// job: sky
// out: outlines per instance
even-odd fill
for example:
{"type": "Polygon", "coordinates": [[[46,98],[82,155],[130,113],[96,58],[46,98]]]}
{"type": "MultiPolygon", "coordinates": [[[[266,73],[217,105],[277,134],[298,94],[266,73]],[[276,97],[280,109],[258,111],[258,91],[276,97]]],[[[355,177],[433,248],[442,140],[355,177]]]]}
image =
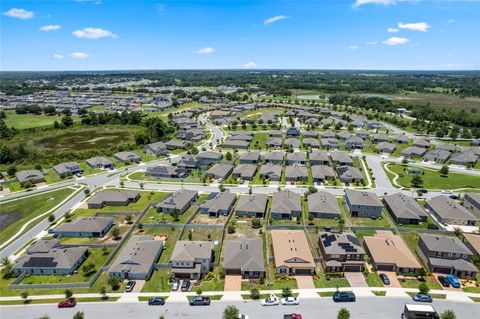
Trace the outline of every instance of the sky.
{"type": "Polygon", "coordinates": [[[95,0],[1,1],[0,8],[0,71],[180,69],[354,69],[387,70],[480,70],[480,2],[476,0],[375,0],[281,1],[157,1],[95,0]]]}

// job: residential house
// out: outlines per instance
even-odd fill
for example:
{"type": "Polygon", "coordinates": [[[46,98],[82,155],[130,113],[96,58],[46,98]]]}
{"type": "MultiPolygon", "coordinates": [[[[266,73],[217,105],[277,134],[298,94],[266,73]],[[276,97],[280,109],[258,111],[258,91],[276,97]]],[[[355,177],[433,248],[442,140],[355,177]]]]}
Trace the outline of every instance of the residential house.
{"type": "Polygon", "coordinates": [[[288,165],[305,165],[306,163],[306,159],[307,157],[305,152],[301,151],[296,151],[298,152],[288,153],[287,154],[287,161],[288,165]]]}
{"type": "Polygon", "coordinates": [[[463,152],[457,153],[452,155],[451,159],[451,163],[456,165],[469,166],[474,166],[478,160],[479,156],[472,152],[464,151],[466,152],[461,151],[463,152]]]}
{"type": "Polygon", "coordinates": [[[114,157],[118,160],[125,163],[138,163],[141,161],[141,157],[137,154],[134,152],[129,151],[125,151],[123,152],[119,152],[114,154],[114,157]]]}
{"type": "Polygon", "coordinates": [[[157,157],[164,155],[167,155],[168,153],[167,145],[164,143],[160,141],[153,143],[144,146],[144,151],[145,153],[153,155],[157,157]]]}
{"type": "Polygon", "coordinates": [[[303,138],[303,144],[307,147],[314,148],[318,148],[320,147],[320,143],[318,139],[314,138],[303,138]]]}
{"type": "Polygon", "coordinates": [[[187,146],[188,142],[178,139],[172,139],[164,143],[167,149],[168,150],[185,149],[187,146]]]}
{"type": "Polygon", "coordinates": [[[351,133],[344,131],[341,132],[336,135],[339,140],[341,140],[345,141],[352,137],[353,135],[351,133]]]}
{"type": "Polygon", "coordinates": [[[282,138],[278,137],[269,137],[266,142],[266,145],[269,147],[280,148],[282,145],[282,138]]]}
{"type": "Polygon", "coordinates": [[[463,233],[464,242],[465,244],[476,257],[480,257],[480,236],[479,234],[469,233],[463,233]]]}
{"type": "Polygon", "coordinates": [[[393,141],[397,143],[404,144],[408,144],[409,140],[408,136],[407,136],[403,134],[398,134],[394,136],[393,137],[393,141]]]}
{"type": "Polygon", "coordinates": [[[21,184],[28,182],[35,184],[45,182],[45,176],[38,170],[22,170],[24,171],[19,171],[15,173],[15,176],[18,182],[21,184]]]}
{"type": "Polygon", "coordinates": [[[234,240],[226,240],[225,243],[223,265],[224,270],[226,275],[240,275],[244,278],[256,278],[265,277],[265,266],[263,246],[263,242],[261,238],[244,238],[246,239],[234,240]]]}
{"type": "Polygon", "coordinates": [[[211,270],[213,257],[214,256],[213,251],[214,246],[212,241],[185,241],[181,240],[176,243],[170,259],[171,273],[178,278],[183,278],[200,279],[202,275],[206,274],[211,270]]]}
{"type": "Polygon", "coordinates": [[[375,147],[375,151],[380,153],[389,153],[389,154],[393,153],[396,148],[396,145],[392,143],[388,142],[381,142],[375,147]]]}
{"type": "Polygon", "coordinates": [[[96,169],[112,169],[115,167],[114,166],[113,162],[109,159],[105,157],[101,156],[96,156],[86,160],[86,162],[91,168],[96,169]]]}
{"type": "Polygon", "coordinates": [[[478,193],[465,193],[464,197],[463,206],[465,208],[478,218],[480,218],[480,194],[478,193]]]}
{"type": "Polygon", "coordinates": [[[336,133],[332,131],[328,130],[324,132],[323,131],[322,138],[327,139],[332,138],[336,138],[336,133]]]}
{"type": "Polygon", "coordinates": [[[53,248],[45,252],[39,252],[21,256],[15,260],[13,267],[13,272],[19,275],[23,273],[34,275],[69,275],[73,274],[88,256],[88,247],[69,247],[67,248],[53,248]]]}
{"type": "Polygon", "coordinates": [[[303,230],[272,230],[271,234],[276,272],[281,275],[309,275],[314,274],[316,265],[305,234],[303,230]]]}
{"type": "Polygon", "coordinates": [[[365,130],[361,129],[357,131],[356,132],[355,134],[362,139],[365,140],[370,138],[370,132],[369,132],[365,130]]]}
{"type": "Polygon", "coordinates": [[[383,205],[375,193],[371,192],[362,191],[358,191],[353,189],[345,189],[345,193],[346,195],[345,200],[351,216],[355,217],[378,218],[382,216],[383,205]]]}
{"type": "Polygon", "coordinates": [[[330,167],[325,165],[311,165],[311,171],[313,180],[315,183],[319,183],[323,182],[327,180],[333,180],[335,179],[335,175],[333,170],[334,169],[330,167]]]}
{"type": "Polygon", "coordinates": [[[78,163],[74,162],[64,162],[66,163],[61,163],[54,166],[53,167],[54,171],[61,177],[65,177],[79,173],[83,172],[78,163]]]}
{"type": "Polygon", "coordinates": [[[308,212],[316,218],[336,218],[340,219],[341,215],[337,200],[335,196],[325,191],[318,191],[307,196],[308,204],[308,212]]]}
{"type": "Polygon", "coordinates": [[[440,144],[436,146],[435,149],[447,151],[451,153],[454,153],[456,150],[456,146],[451,144],[440,144]]]}
{"type": "Polygon", "coordinates": [[[101,217],[88,217],[83,218],[78,218],[71,222],[66,222],[60,225],[54,229],[55,236],[64,237],[78,237],[99,238],[103,238],[108,231],[113,226],[114,220],[113,218],[101,217]]]}
{"type": "Polygon", "coordinates": [[[289,136],[300,136],[301,134],[300,130],[298,128],[294,127],[289,127],[286,132],[286,135],[289,136]]]}
{"type": "Polygon", "coordinates": [[[323,138],[320,140],[322,146],[327,149],[338,149],[339,147],[339,141],[335,138],[323,138]]]}
{"type": "Polygon", "coordinates": [[[45,240],[41,239],[30,245],[26,250],[27,254],[30,255],[37,253],[48,253],[51,249],[60,247],[60,240],[58,239],[47,239],[45,240]]]}
{"type": "Polygon", "coordinates": [[[148,167],[145,172],[145,176],[148,178],[184,178],[188,176],[189,174],[187,170],[184,170],[177,166],[167,165],[159,165],[161,166],[156,166],[148,167]]]}
{"type": "Polygon", "coordinates": [[[287,181],[295,182],[300,181],[306,181],[308,178],[307,166],[290,165],[292,166],[286,166],[285,175],[287,181]]]}
{"type": "Polygon", "coordinates": [[[328,165],[329,163],[329,158],[327,153],[323,151],[317,150],[310,153],[309,154],[309,161],[311,165],[328,165]]]}
{"type": "Polygon", "coordinates": [[[272,152],[267,152],[264,157],[265,164],[266,163],[274,164],[281,165],[282,165],[284,160],[285,154],[283,151],[274,151],[272,152]]]}
{"type": "Polygon", "coordinates": [[[348,149],[362,149],[363,147],[363,139],[359,137],[355,136],[349,137],[346,141],[345,147],[348,149]]]}
{"type": "Polygon", "coordinates": [[[224,180],[232,173],[233,169],[233,165],[229,164],[228,164],[219,163],[214,165],[206,172],[206,176],[209,176],[215,179],[224,180]]]}
{"type": "Polygon", "coordinates": [[[254,177],[257,171],[257,165],[255,164],[240,164],[235,167],[233,174],[236,178],[239,178],[243,180],[253,180],[254,177]]]}
{"type": "Polygon", "coordinates": [[[283,132],[280,130],[270,130],[268,131],[269,137],[280,137],[280,139],[283,135],[283,132]]]}
{"type": "Polygon", "coordinates": [[[353,166],[353,160],[349,155],[348,153],[344,152],[335,151],[330,153],[330,158],[331,156],[332,161],[335,165],[346,166],[353,166]]]}
{"type": "Polygon", "coordinates": [[[428,215],[424,209],[417,203],[415,199],[405,194],[399,192],[389,195],[385,195],[383,199],[385,203],[385,206],[388,211],[397,224],[418,224],[422,222],[426,222],[428,218],[428,215]]]}
{"type": "Polygon", "coordinates": [[[401,152],[401,156],[405,157],[406,158],[422,157],[427,151],[425,148],[423,148],[415,146],[410,146],[412,147],[408,147],[401,152]]]}
{"type": "Polygon", "coordinates": [[[282,172],[283,167],[280,165],[272,164],[268,163],[268,164],[261,165],[259,174],[261,178],[265,178],[269,180],[270,181],[279,181],[281,180],[282,172]]]}
{"type": "Polygon", "coordinates": [[[258,151],[252,151],[250,152],[242,153],[239,158],[239,164],[255,164],[259,162],[260,158],[260,152],[258,151]]]}
{"type": "Polygon", "coordinates": [[[203,151],[205,152],[200,152],[197,157],[199,162],[199,166],[203,167],[207,167],[214,163],[216,163],[223,159],[223,154],[219,152],[213,151],[203,151]]]}
{"type": "Polygon", "coordinates": [[[353,232],[332,233],[330,232],[320,232],[318,244],[322,257],[322,262],[326,272],[360,272],[364,270],[365,264],[365,252],[358,239],[353,232]]]}
{"type": "Polygon", "coordinates": [[[389,140],[389,136],[385,134],[375,134],[373,138],[373,141],[377,143],[380,142],[388,142],[389,140]]]}
{"type": "Polygon", "coordinates": [[[423,138],[418,138],[413,141],[412,146],[420,147],[421,148],[428,149],[430,147],[430,143],[429,139],[423,138]]]}
{"type": "Polygon", "coordinates": [[[425,205],[430,212],[437,218],[437,220],[443,224],[451,225],[455,225],[474,226],[478,220],[478,217],[468,210],[462,206],[454,200],[447,196],[442,195],[438,195],[438,196],[425,200],[425,205]]]}
{"type": "Polygon", "coordinates": [[[364,179],[365,178],[361,171],[356,167],[352,166],[338,166],[336,169],[338,175],[340,180],[341,181],[345,183],[361,183],[364,179]]]}
{"type": "Polygon", "coordinates": [[[224,141],[221,146],[224,148],[230,148],[235,149],[240,148],[247,149],[250,143],[249,141],[241,140],[230,139],[225,141],[224,141]]]}
{"type": "Polygon", "coordinates": [[[164,213],[168,213],[170,214],[177,210],[179,215],[184,213],[190,206],[198,197],[198,191],[187,190],[183,188],[173,193],[165,199],[157,204],[155,206],[159,212],[164,213]]]}
{"type": "Polygon", "coordinates": [[[272,219],[277,220],[290,220],[295,217],[299,218],[302,215],[301,198],[300,194],[298,194],[289,190],[282,190],[277,192],[273,193],[272,199],[272,203],[270,211],[272,219]]]}
{"type": "Polygon", "coordinates": [[[227,191],[223,192],[214,192],[209,194],[205,202],[200,205],[199,209],[201,214],[207,214],[211,217],[227,216],[232,208],[236,201],[236,195],[227,191]]]}
{"type": "Polygon", "coordinates": [[[423,157],[425,161],[433,161],[439,163],[444,163],[447,161],[451,154],[449,151],[438,149],[437,148],[427,152],[423,157]]]}
{"type": "Polygon", "coordinates": [[[126,206],[130,203],[135,202],[140,198],[140,193],[136,191],[118,190],[109,190],[105,189],[97,192],[88,200],[87,204],[89,209],[98,209],[102,208],[106,206],[126,206]]]}
{"type": "Polygon", "coordinates": [[[290,138],[286,138],[284,144],[285,145],[292,148],[296,149],[300,148],[300,143],[301,145],[300,139],[292,137],[290,138]]]}
{"type": "Polygon", "coordinates": [[[268,195],[264,194],[251,194],[247,195],[241,195],[237,204],[235,213],[237,217],[251,217],[262,218],[265,216],[265,212],[267,205],[268,195]]]}

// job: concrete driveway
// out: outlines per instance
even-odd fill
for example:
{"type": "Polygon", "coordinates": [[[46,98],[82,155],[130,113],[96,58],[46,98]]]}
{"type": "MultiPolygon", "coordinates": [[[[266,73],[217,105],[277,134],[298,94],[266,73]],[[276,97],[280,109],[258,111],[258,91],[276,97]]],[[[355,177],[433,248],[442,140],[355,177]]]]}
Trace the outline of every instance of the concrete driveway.
{"type": "Polygon", "coordinates": [[[345,272],[345,277],[348,281],[351,287],[368,287],[367,283],[363,275],[363,272],[345,272]]]}
{"type": "Polygon", "coordinates": [[[225,278],[225,282],[224,291],[241,291],[241,287],[242,279],[241,275],[226,275],[225,278]]]}
{"type": "Polygon", "coordinates": [[[389,285],[385,287],[394,288],[402,288],[402,287],[395,272],[381,271],[377,273],[379,274],[383,274],[387,275],[390,281],[390,285],[389,285]]]}
{"type": "Polygon", "coordinates": [[[304,275],[297,275],[299,276],[295,276],[296,282],[297,280],[298,289],[313,289],[315,288],[312,276],[304,275]]]}

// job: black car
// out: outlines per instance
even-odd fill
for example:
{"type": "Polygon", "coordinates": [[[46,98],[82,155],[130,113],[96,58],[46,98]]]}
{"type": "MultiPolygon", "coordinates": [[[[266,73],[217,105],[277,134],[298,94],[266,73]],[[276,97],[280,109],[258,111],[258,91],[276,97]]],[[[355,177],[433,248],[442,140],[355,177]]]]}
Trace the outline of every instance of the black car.
{"type": "Polygon", "coordinates": [[[208,297],[200,296],[196,296],[192,298],[191,297],[189,304],[192,306],[206,305],[206,306],[210,305],[210,298],[208,297]]]}
{"type": "Polygon", "coordinates": [[[379,276],[382,281],[384,285],[390,285],[390,281],[387,275],[385,274],[379,274],[379,276]]]}
{"type": "Polygon", "coordinates": [[[428,190],[426,189],[420,189],[416,191],[422,193],[424,194],[427,194],[428,192],[428,190]]]}
{"type": "Polygon", "coordinates": [[[356,301],[356,297],[354,293],[350,292],[335,292],[333,296],[333,301],[336,302],[354,302],[356,301]]]}
{"type": "Polygon", "coordinates": [[[184,279],[182,283],[181,290],[183,292],[187,292],[189,289],[190,285],[190,281],[189,279],[185,279],[185,281],[184,279]]]}
{"type": "Polygon", "coordinates": [[[450,287],[450,282],[445,278],[447,277],[442,276],[438,276],[438,280],[443,287],[450,287]]]}
{"type": "Polygon", "coordinates": [[[161,297],[153,297],[148,300],[148,305],[164,305],[165,303],[165,299],[161,297]]]}

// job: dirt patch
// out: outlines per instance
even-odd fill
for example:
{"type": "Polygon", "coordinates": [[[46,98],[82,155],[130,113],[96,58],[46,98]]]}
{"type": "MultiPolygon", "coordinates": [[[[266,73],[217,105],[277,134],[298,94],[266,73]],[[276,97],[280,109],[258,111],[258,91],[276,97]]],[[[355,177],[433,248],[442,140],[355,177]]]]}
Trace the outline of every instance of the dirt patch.
{"type": "Polygon", "coordinates": [[[154,240],[160,240],[164,242],[166,242],[167,238],[169,237],[165,235],[156,235],[158,236],[154,236],[154,240]]]}
{"type": "Polygon", "coordinates": [[[211,217],[207,214],[202,214],[198,213],[196,217],[193,219],[192,224],[205,224],[218,225],[222,225],[226,223],[227,219],[227,217],[226,216],[222,216],[215,218],[216,217],[211,217]]]}

